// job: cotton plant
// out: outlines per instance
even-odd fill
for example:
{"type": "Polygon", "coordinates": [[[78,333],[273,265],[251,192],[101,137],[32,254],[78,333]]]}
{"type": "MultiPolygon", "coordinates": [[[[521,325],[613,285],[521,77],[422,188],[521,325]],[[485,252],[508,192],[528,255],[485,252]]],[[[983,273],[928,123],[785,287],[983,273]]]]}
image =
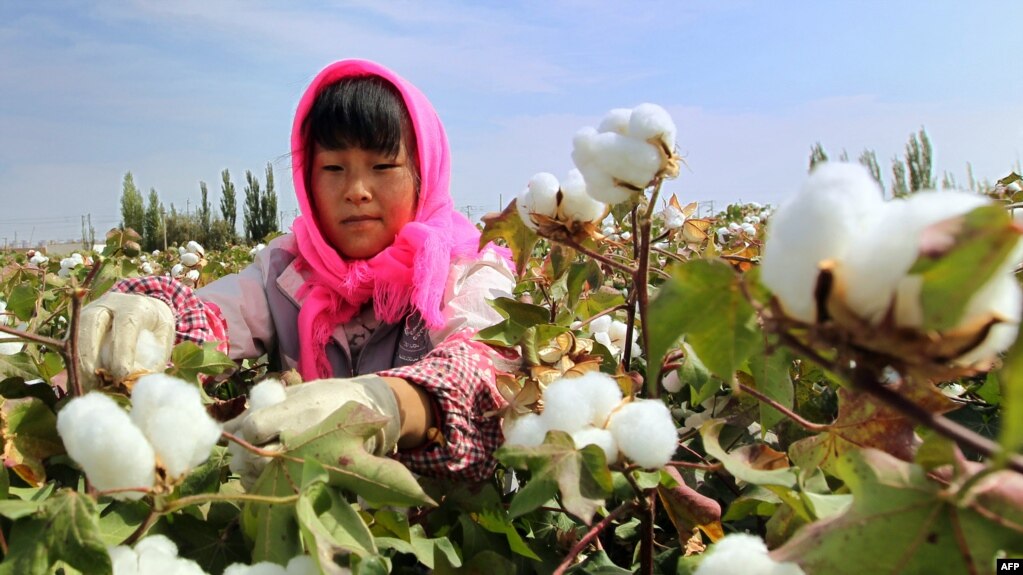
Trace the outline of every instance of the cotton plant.
{"type": "Polygon", "coordinates": [[[197,287],[201,274],[201,270],[207,263],[205,255],[205,249],[202,245],[195,241],[189,241],[183,246],[178,246],[178,252],[179,262],[173,265],[169,273],[170,277],[177,279],[192,287],[197,287]]]}
{"type": "MultiPolygon", "coordinates": [[[[277,378],[268,378],[253,386],[249,393],[248,402],[249,413],[283,402],[287,397],[285,385],[277,378]]],[[[241,466],[242,458],[238,456],[246,449],[239,444],[231,440],[227,445],[228,451],[232,456],[229,462],[229,467],[232,472],[240,475],[243,470],[241,466]]]]}
{"type": "Polygon", "coordinates": [[[1013,272],[1023,257],[1023,243],[1016,232],[989,279],[974,292],[955,324],[936,330],[927,328],[922,293],[923,276],[913,268],[922,257],[934,261],[956,248],[966,217],[975,209],[994,204],[984,196],[951,190],[922,191],[904,199],[883,200],[882,191],[866,169],[856,164],[822,163],[814,170],[801,190],[774,213],[768,225],[761,275],[763,283],[772,291],[785,316],[810,325],[819,321],[818,312],[824,310],[860,342],[883,353],[896,341],[918,346],[916,351],[940,363],[950,359],[951,365],[967,367],[990,360],[1014,342],[1023,305],[1023,295],[1013,272]],[[830,288],[825,301],[818,301],[821,272],[831,274],[830,288]],[[936,337],[951,343],[947,346],[935,348],[936,337]]]}
{"type": "Polygon", "coordinates": [[[58,272],[58,276],[65,278],[70,277],[70,274],[77,268],[87,265],[91,265],[92,261],[91,258],[87,258],[76,252],[65,258],[60,261],[60,269],[58,272]]]}
{"type": "Polygon", "coordinates": [[[35,251],[30,255],[29,262],[37,266],[41,266],[45,265],[49,262],[49,258],[43,253],[39,251],[35,251]]]}
{"type": "Polygon", "coordinates": [[[505,421],[506,445],[517,445],[535,447],[543,443],[548,431],[562,431],[569,434],[578,449],[592,444],[600,447],[609,463],[617,462],[622,456],[643,467],[654,469],[664,467],[675,453],[678,437],[675,425],[667,406],[661,400],[624,399],[616,379],[599,372],[592,372],[576,377],[565,377],[552,382],[543,392],[543,413],[531,413],[505,421]]]}
{"type": "Polygon", "coordinates": [[[220,425],[208,415],[196,386],[166,374],[151,374],[140,377],[131,390],[131,412],[126,411],[106,394],[94,391],[73,399],[57,414],[57,429],[70,457],[80,465],[92,484],[100,491],[107,491],[115,499],[136,500],[157,487],[158,480],[176,485],[191,470],[206,460],[221,435],[220,425]]]}

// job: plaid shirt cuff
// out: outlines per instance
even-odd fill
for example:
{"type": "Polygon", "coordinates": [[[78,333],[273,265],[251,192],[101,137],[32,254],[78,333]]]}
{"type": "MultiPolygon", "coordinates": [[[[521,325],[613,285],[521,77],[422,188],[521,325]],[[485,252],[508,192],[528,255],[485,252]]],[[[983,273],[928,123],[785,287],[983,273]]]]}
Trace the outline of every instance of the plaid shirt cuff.
{"type": "Polygon", "coordinates": [[[114,285],[111,291],[116,292],[144,295],[158,299],[168,305],[174,313],[176,320],[176,343],[186,340],[201,345],[209,341],[219,341],[217,349],[226,353],[228,349],[227,334],[227,327],[218,308],[213,304],[202,301],[191,288],[176,280],[167,276],[145,276],[141,277],[124,279],[114,285]]]}
{"type": "Polygon", "coordinates": [[[461,332],[448,338],[421,360],[413,365],[391,369],[377,374],[383,376],[398,377],[423,388],[439,408],[440,418],[438,425],[444,440],[414,450],[397,452],[396,458],[415,472],[435,477],[474,481],[481,481],[490,477],[497,465],[491,454],[504,442],[500,418],[496,416],[487,417],[485,413],[498,409],[505,402],[496,390],[496,373],[490,349],[482,343],[471,341],[467,332],[461,332]]]}

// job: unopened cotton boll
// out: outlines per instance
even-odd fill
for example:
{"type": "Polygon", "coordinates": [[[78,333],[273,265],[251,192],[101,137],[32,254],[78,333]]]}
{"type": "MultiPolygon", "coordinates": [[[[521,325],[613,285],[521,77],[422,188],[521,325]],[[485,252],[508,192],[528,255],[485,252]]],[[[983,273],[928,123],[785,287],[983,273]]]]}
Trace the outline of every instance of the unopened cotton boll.
{"type": "Polygon", "coordinates": [[[665,390],[670,393],[676,393],[682,389],[682,382],[677,370],[673,370],[666,375],[662,380],[662,385],[665,390]]]}
{"type": "Polygon", "coordinates": [[[200,256],[194,253],[188,252],[181,255],[180,262],[181,260],[181,264],[187,267],[191,267],[197,265],[200,260],[200,256]]]}
{"type": "Polygon", "coordinates": [[[881,189],[866,169],[858,164],[825,162],[817,165],[799,192],[779,208],[768,224],[761,269],[762,281],[775,295],[788,315],[799,320],[810,323],[816,321],[816,305],[814,293],[822,262],[831,259],[841,259],[853,243],[860,240],[863,230],[880,211],[883,201],[881,189]]]}
{"type": "Polygon", "coordinates": [[[740,573],[744,575],[805,575],[804,571],[794,562],[779,563],[770,558],[766,544],[759,537],[742,533],[734,533],[726,536],[710,547],[704,556],[694,575],[732,575],[740,573]]]}
{"type": "Polygon", "coordinates": [[[604,453],[608,463],[614,463],[618,458],[618,448],[614,436],[609,430],[590,426],[589,426],[570,434],[577,449],[580,449],[589,445],[597,445],[604,453]]]}
{"type": "MultiPolygon", "coordinates": [[[[134,488],[151,488],[155,480],[155,453],[142,431],[133,423],[129,415],[111,398],[99,392],[90,392],[67,403],[57,416],[57,430],[70,457],[79,464],[94,487],[101,491],[134,488]]],[[[138,500],[146,494],[140,491],[124,491],[110,495],[115,499],[126,500],[138,500]]]]}
{"type": "Polygon", "coordinates": [[[595,222],[603,218],[607,211],[606,205],[596,200],[587,193],[586,183],[581,173],[577,168],[569,171],[561,187],[562,195],[559,209],[560,213],[572,221],[583,222],[595,222]]]}
{"type": "Polygon", "coordinates": [[[504,424],[505,445],[519,445],[527,447],[535,447],[542,444],[549,430],[546,422],[540,415],[533,413],[529,413],[514,419],[506,418],[504,424]]]}
{"type": "Polygon", "coordinates": [[[197,387],[180,379],[163,374],[152,374],[141,377],[133,388],[131,419],[145,433],[170,478],[178,478],[207,459],[213,446],[217,443],[221,435],[220,425],[211,418],[204,407],[197,387]]]}
{"type": "Polygon", "coordinates": [[[641,400],[625,404],[612,415],[609,426],[621,453],[640,466],[650,469],[662,468],[670,461],[676,450],[678,441],[678,434],[669,409],[661,400],[641,400]]]}
{"type": "Polygon", "coordinates": [[[658,105],[650,103],[644,103],[634,108],[631,112],[628,131],[629,136],[639,140],[648,141],[654,139],[658,140],[669,151],[673,151],[676,143],[676,127],[670,115],[665,109],[658,105]]]}
{"type": "Polygon", "coordinates": [[[287,394],[285,386],[279,380],[270,378],[262,381],[256,385],[250,390],[249,399],[249,409],[253,411],[281,403],[287,398],[287,394]]]}

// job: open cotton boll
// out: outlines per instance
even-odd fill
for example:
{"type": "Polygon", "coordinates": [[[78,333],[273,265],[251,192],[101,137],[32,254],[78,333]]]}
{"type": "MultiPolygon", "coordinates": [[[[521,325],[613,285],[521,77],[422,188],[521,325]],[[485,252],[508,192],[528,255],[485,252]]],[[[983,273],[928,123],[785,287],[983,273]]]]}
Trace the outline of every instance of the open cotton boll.
{"type": "Polygon", "coordinates": [[[183,266],[190,267],[197,265],[200,260],[200,256],[191,252],[187,252],[181,255],[180,260],[183,266]]]}
{"type": "Polygon", "coordinates": [[[678,440],[678,434],[669,409],[661,400],[641,400],[640,399],[624,405],[612,415],[609,426],[621,453],[637,464],[648,469],[662,468],[669,461],[676,451],[678,440]]]}
{"type": "MultiPolygon", "coordinates": [[[[173,342],[169,341],[161,343],[153,331],[146,329],[141,329],[138,335],[135,348],[135,358],[130,370],[132,372],[158,372],[163,371],[172,352],[173,342]]],[[[110,338],[106,338],[103,342],[100,349],[100,358],[103,365],[112,365],[113,344],[110,338]]]]}
{"type": "Polygon", "coordinates": [[[685,219],[685,215],[673,205],[668,205],[661,213],[664,223],[665,228],[670,229],[677,229],[683,226],[685,219]]]}
{"type": "MultiPolygon", "coordinates": [[[[150,535],[138,542],[134,550],[138,558],[138,575],[160,574],[173,575],[206,575],[206,573],[195,561],[178,556],[178,549],[174,542],[162,535],[150,535]]],[[[115,571],[113,575],[121,575],[115,571]]]]}
{"type": "Polygon", "coordinates": [[[859,316],[875,324],[882,320],[901,281],[919,257],[922,237],[927,228],[946,220],[961,216],[976,208],[989,203],[983,196],[949,190],[945,191],[922,191],[905,199],[896,199],[882,205],[876,218],[870,221],[839,263],[835,271],[845,288],[845,303],[859,316]]]}
{"type": "Polygon", "coordinates": [[[185,268],[181,263],[176,263],[172,268],[170,272],[171,277],[176,278],[180,277],[184,274],[185,268]]]}
{"type": "Polygon", "coordinates": [[[627,108],[615,108],[608,112],[597,127],[597,132],[612,132],[624,135],[629,135],[630,119],[634,110],[627,108]]]}
{"type": "Polygon", "coordinates": [[[593,142],[593,153],[603,171],[619,181],[627,183],[637,188],[645,189],[654,178],[661,166],[662,160],[660,153],[655,147],[644,141],[614,133],[598,133],[593,142]]]}
{"type": "Polygon", "coordinates": [[[987,360],[1008,349],[1014,342],[1018,334],[1020,317],[1023,312],[1023,293],[1014,275],[1003,274],[989,282],[974,294],[967,306],[960,325],[969,325],[990,315],[1006,321],[992,326],[985,338],[980,344],[954,360],[955,364],[967,366],[979,361],[987,360]]]}
{"type": "Polygon", "coordinates": [[[505,419],[504,425],[505,445],[521,445],[527,447],[535,447],[542,444],[549,429],[546,422],[540,415],[533,413],[528,413],[515,419],[505,419]]]}
{"type": "Polygon", "coordinates": [[[608,463],[614,463],[618,458],[618,448],[613,434],[609,430],[591,426],[587,426],[571,434],[574,443],[576,448],[580,449],[589,445],[597,445],[605,454],[608,463]]]}
{"type": "Polygon", "coordinates": [[[868,221],[877,215],[883,204],[882,191],[864,167],[852,164],[825,162],[815,168],[800,191],[777,210],[768,224],[761,266],[761,280],[776,296],[788,315],[805,322],[813,322],[817,319],[814,292],[822,261],[844,257],[850,245],[862,237],[862,230],[868,221]]]}
{"type": "Polygon", "coordinates": [[[582,428],[591,422],[595,416],[594,404],[589,400],[585,389],[581,386],[575,385],[574,380],[579,378],[561,378],[548,385],[543,394],[544,410],[540,417],[550,430],[558,430],[572,433],[582,428]]]}
{"type": "Polygon", "coordinates": [[[657,138],[670,151],[674,150],[676,142],[676,127],[670,115],[665,109],[658,105],[650,103],[644,103],[632,109],[629,122],[628,135],[638,140],[648,141],[657,138]]]}
{"type": "Polygon", "coordinates": [[[220,438],[221,426],[211,418],[204,407],[197,387],[177,378],[163,374],[150,374],[139,379],[132,391],[132,420],[146,435],[169,476],[173,478],[179,477],[207,459],[212,448],[220,438]]]}
{"type": "Polygon", "coordinates": [[[112,546],[107,547],[107,552],[111,559],[113,575],[139,575],[138,568],[138,557],[134,550],[129,547],[124,545],[112,546]]]}
{"type": "Polygon", "coordinates": [[[604,315],[592,320],[589,324],[590,333],[593,334],[600,332],[607,332],[609,329],[613,319],[610,315],[604,315]]]}
{"type": "MultiPolygon", "coordinates": [[[[589,423],[597,427],[604,428],[609,415],[623,401],[623,394],[616,380],[608,374],[596,371],[587,373],[581,376],[559,380],[571,385],[583,399],[578,408],[583,409],[583,404],[588,405],[592,413],[589,423]]],[[[545,406],[548,405],[546,391],[544,392],[545,406]]]]}
{"type": "Polygon", "coordinates": [[[552,218],[556,216],[558,202],[557,197],[560,185],[557,179],[553,174],[543,172],[533,175],[526,187],[517,198],[516,206],[521,219],[530,228],[535,230],[539,227],[532,221],[531,214],[538,214],[552,218]]]}
{"type": "Polygon", "coordinates": [[[286,575],[319,575],[320,571],[312,557],[308,555],[300,555],[290,559],[286,567],[286,575]]]}
{"type": "Polygon", "coordinates": [[[252,388],[249,395],[249,408],[253,411],[281,403],[286,399],[287,395],[285,386],[277,379],[270,378],[262,381],[252,388]]]}
{"type": "Polygon", "coordinates": [[[803,570],[794,562],[779,563],[770,558],[765,542],[758,537],[743,533],[732,533],[719,540],[705,554],[694,575],[732,575],[740,573],[744,575],[805,575],[803,570]]]}
{"type": "MultiPolygon", "coordinates": [[[[609,172],[604,169],[603,158],[600,153],[601,146],[599,140],[601,134],[591,127],[586,127],[579,130],[574,137],[572,157],[574,164],[581,173],[585,181],[587,193],[596,200],[611,205],[623,202],[631,198],[636,192],[617,185],[609,172]]],[[[604,135],[623,137],[615,133],[609,132],[604,135]]]]}
{"type": "Polygon", "coordinates": [[[205,256],[205,251],[202,245],[195,241],[189,241],[186,245],[186,251],[193,254],[197,254],[199,256],[205,256]]]}
{"type": "MultiPolygon", "coordinates": [[[[70,457],[79,464],[94,487],[101,491],[131,488],[151,488],[155,480],[155,453],[141,430],[135,426],[127,413],[111,398],[99,392],[90,392],[67,403],[57,416],[57,430],[70,457]]],[[[110,495],[116,499],[125,500],[138,500],[146,494],[136,491],[126,491],[110,495]]]]}
{"type": "Polygon", "coordinates": [[[246,565],[239,563],[233,564],[226,568],[222,575],[288,575],[284,567],[275,563],[263,561],[252,565],[246,565]]]}
{"type": "Polygon", "coordinates": [[[569,171],[561,187],[562,196],[559,211],[570,220],[581,222],[595,222],[603,218],[607,210],[606,205],[596,200],[587,193],[586,183],[581,173],[577,168],[569,171]]]}
{"type": "MultiPolygon", "coordinates": [[[[618,320],[613,320],[607,331],[612,343],[623,350],[626,346],[627,324],[618,320]]],[[[632,335],[631,352],[631,356],[638,356],[641,351],[637,343],[639,335],[638,330],[634,330],[632,335]]]]}

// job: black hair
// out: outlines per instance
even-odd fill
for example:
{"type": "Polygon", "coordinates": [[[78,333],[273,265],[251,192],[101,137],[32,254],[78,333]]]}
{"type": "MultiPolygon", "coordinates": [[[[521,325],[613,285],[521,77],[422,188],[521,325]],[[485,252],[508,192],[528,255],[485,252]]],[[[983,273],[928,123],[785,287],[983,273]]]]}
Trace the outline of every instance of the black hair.
{"type": "Polygon", "coordinates": [[[418,173],[415,133],[409,113],[401,95],[394,85],[379,76],[367,75],[346,77],[326,87],[319,93],[302,125],[307,159],[315,143],[327,149],[343,149],[357,147],[396,156],[404,142],[414,174],[418,173]]]}

